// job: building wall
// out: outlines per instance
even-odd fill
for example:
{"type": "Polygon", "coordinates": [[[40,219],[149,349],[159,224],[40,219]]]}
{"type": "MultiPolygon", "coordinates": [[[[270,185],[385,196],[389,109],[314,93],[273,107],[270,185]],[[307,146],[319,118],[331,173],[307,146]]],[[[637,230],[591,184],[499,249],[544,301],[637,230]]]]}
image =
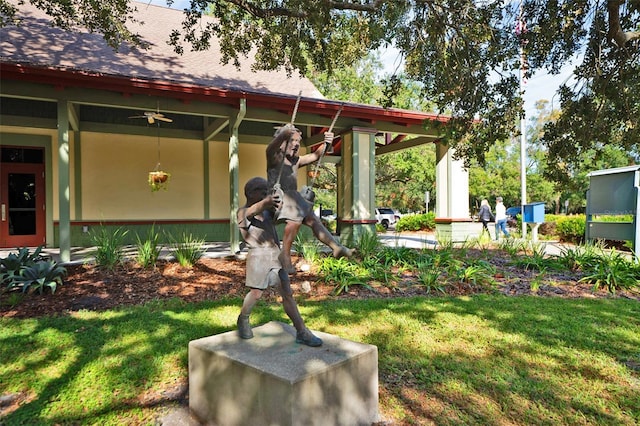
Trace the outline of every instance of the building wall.
{"type": "MultiPolygon", "coordinates": [[[[148,184],[148,172],[154,170],[158,161],[158,138],[151,136],[112,134],[82,131],[69,134],[70,182],[70,207],[72,244],[82,246],[91,245],[90,233],[100,224],[114,228],[121,227],[130,231],[126,242],[135,243],[135,234],[145,235],[147,230],[157,221],[156,230],[162,229],[177,234],[185,229],[212,241],[226,241],[229,237],[230,191],[228,142],[204,142],[191,139],[160,138],[160,167],[171,174],[168,190],[152,192],[148,184]],[[208,182],[206,182],[206,167],[208,167],[208,182]],[[208,204],[208,216],[205,208],[208,204]]],[[[12,144],[9,138],[1,138],[2,134],[40,135],[50,138],[51,142],[46,148],[48,160],[46,164],[47,246],[58,246],[59,194],[58,174],[59,161],[58,132],[54,130],[0,125],[0,144],[12,144]]],[[[245,204],[243,189],[246,182],[256,176],[266,177],[265,145],[244,141],[239,147],[239,205],[245,204]]],[[[301,169],[299,176],[299,188],[306,183],[307,167],[301,169]]]]}
{"type": "Polygon", "coordinates": [[[199,141],[162,138],[160,142],[160,155],[161,169],[171,174],[167,189],[152,192],[148,184],[148,172],[154,170],[158,161],[158,143],[157,138],[126,135],[117,135],[83,132],[81,138],[82,220],[99,220],[192,219],[203,219],[204,193],[202,147],[203,143],[199,141]]]}

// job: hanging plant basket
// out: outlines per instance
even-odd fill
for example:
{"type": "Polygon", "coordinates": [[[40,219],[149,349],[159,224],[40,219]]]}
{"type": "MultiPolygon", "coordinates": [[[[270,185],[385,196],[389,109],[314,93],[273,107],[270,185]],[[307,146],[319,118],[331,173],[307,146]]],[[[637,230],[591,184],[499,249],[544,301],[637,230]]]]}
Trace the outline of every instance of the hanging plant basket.
{"type": "Polygon", "coordinates": [[[150,187],[153,193],[162,189],[167,190],[168,182],[171,175],[169,173],[162,171],[150,171],[148,181],[150,187]]]}

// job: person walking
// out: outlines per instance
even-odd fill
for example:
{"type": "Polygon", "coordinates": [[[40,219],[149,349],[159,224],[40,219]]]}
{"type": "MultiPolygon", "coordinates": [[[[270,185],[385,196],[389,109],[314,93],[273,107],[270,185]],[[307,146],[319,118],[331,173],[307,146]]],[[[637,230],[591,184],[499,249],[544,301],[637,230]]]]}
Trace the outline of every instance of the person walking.
{"type": "Polygon", "coordinates": [[[488,229],[487,222],[493,222],[495,219],[490,206],[487,199],[482,199],[480,209],[478,215],[479,219],[481,222],[483,227],[482,232],[486,232],[490,238],[490,233],[488,229]]]}
{"type": "Polygon", "coordinates": [[[499,235],[501,231],[507,239],[510,237],[510,233],[507,230],[507,221],[506,208],[503,203],[503,198],[499,196],[496,198],[495,219],[495,237],[496,241],[499,240],[499,235]]]}

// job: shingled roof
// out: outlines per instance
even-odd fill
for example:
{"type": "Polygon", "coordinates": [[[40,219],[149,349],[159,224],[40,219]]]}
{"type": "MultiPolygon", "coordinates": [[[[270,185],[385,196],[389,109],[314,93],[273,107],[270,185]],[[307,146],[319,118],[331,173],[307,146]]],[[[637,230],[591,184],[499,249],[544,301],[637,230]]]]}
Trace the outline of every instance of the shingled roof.
{"type": "MultiPolygon", "coordinates": [[[[0,28],[0,58],[1,62],[71,71],[80,71],[115,76],[193,84],[199,86],[236,91],[297,96],[300,91],[303,97],[319,99],[324,98],[309,80],[297,74],[289,76],[283,71],[251,71],[253,58],[238,58],[242,65],[240,70],[231,64],[223,65],[220,61],[221,56],[214,40],[209,50],[197,52],[186,49],[182,55],[175,53],[168,43],[170,31],[180,27],[185,14],[181,11],[134,1],[136,9],[134,16],[140,23],[131,24],[130,29],[141,36],[143,41],[149,45],[149,50],[123,48],[116,52],[107,45],[101,35],[81,30],[72,32],[51,26],[51,17],[29,3],[18,6],[19,25],[0,28]]],[[[13,4],[18,3],[14,0],[9,0],[13,4]]],[[[205,16],[204,21],[211,19],[205,16]]]]}

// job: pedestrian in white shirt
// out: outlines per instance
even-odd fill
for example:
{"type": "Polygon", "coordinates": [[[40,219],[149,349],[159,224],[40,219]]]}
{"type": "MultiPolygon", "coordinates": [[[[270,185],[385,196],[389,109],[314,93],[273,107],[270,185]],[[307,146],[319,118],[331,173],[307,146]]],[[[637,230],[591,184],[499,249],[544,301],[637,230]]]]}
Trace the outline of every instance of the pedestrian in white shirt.
{"type": "Polygon", "coordinates": [[[495,218],[495,237],[496,241],[499,240],[499,234],[501,230],[506,238],[510,238],[510,234],[507,230],[507,220],[506,209],[503,203],[503,197],[496,197],[495,218]]]}

